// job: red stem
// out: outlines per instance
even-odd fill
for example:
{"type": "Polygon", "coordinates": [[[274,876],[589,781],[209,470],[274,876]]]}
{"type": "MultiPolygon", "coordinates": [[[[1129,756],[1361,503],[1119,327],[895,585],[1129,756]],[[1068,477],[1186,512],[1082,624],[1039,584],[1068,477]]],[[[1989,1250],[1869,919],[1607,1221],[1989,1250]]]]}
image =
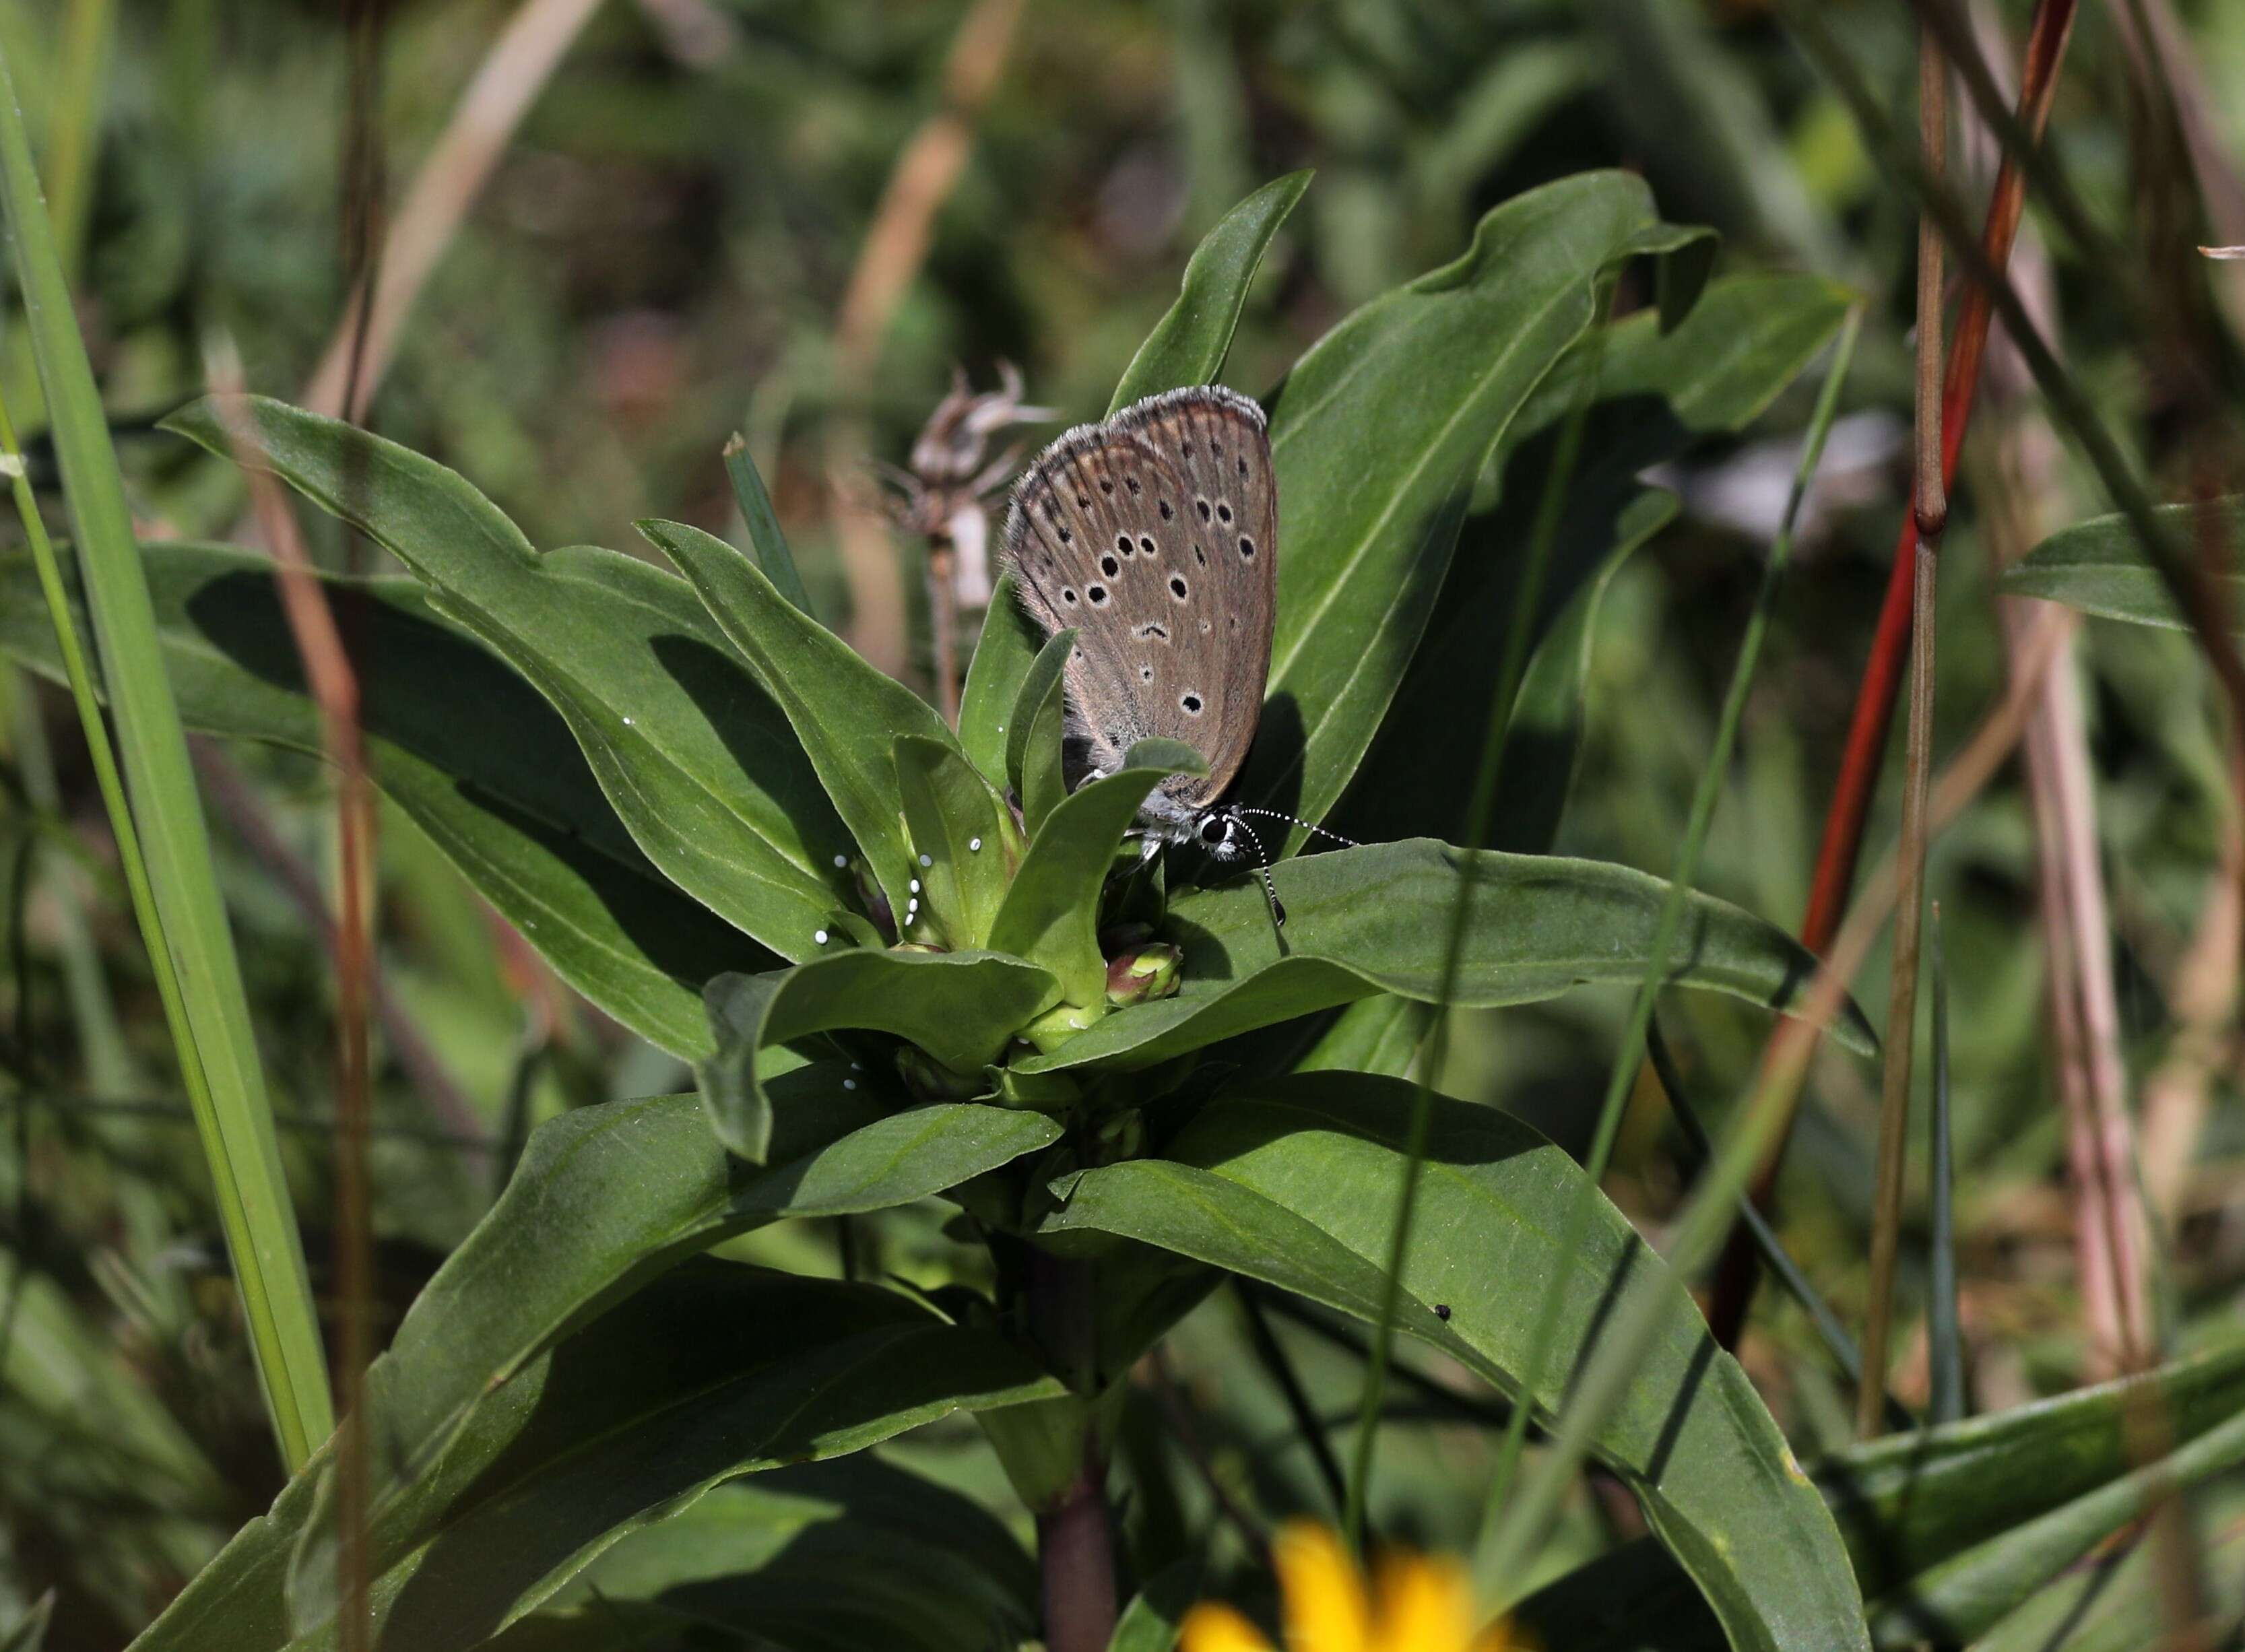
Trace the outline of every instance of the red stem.
{"type": "MultiPolygon", "coordinates": [[[[1911,599],[1918,536],[1914,510],[1903,511],[1889,580],[1849,727],[1835,790],[1828,813],[1800,938],[1821,957],[1836,935],[1855,876],[1868,813],[1882,767],[1912,637],[1911,599]]],[[[1976,283],[1965,292],[1944,376],[1942,411],[1943,483],[1952,481],[1975,399],[1992,310],[1990,295],[1976,283]]],[[[2047,123],[2077,0],[2038,0],[2025,49],[2018,112],[2021,123],[2039,140],[2047,123]]],[[[1735,1345],[1760,1271],[1750,1233],[1740,1224],[1733,1226],[1719,1269],[1709,1313],[1710,1329],[1726,1349],[1735,1345]]],[[[1998,169],[1984,229],[1983,247],[1993,267],[2006,268],[2024,207],[2025,175],[2017,158],[2007,151],[1998,169]]],[[[1767,1211],[1785,1145],[1782,1134],[1751,1191],[1756,1208],[1767,1211]]]]}

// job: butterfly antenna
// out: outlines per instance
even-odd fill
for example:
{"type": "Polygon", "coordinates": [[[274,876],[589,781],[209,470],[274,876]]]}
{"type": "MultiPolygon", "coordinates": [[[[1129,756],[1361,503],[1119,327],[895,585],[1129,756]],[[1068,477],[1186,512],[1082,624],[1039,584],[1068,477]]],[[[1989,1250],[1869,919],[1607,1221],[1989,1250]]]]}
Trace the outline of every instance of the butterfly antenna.
{"type": "Polygon", "coordinates": [[[1241,816],[1246,811],[1234,809],[1234,815],[1242,830],[1245,831],[1255,846],[1257,854],[1257,871],[1264,884],[1275,931],[1282,931],[1286,919],[1285,909],[1276,893],[1269,857],[1260,837],[1241,816]]]}
{"type": "Polygon", "coordinates": [[[1235,812],[1242,816],[1253,815],[1279,819],[1347,847],[1364,847],[1362,843],[1315,823],[1281,811],[1258,807],[1238,806],[1235,812]]]}

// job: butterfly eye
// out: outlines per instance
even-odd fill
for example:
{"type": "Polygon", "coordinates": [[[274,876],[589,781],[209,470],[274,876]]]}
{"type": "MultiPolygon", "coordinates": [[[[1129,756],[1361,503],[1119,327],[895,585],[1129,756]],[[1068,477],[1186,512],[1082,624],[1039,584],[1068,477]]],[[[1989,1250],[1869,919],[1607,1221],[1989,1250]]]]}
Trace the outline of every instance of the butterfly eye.
{"type": "Polygon", "coordinates": [[[1231,823],[1222,817],[1211,816],[1204,820],[1199,830],[1200,841],[1210,846],[1220,845],[1230,836],[1231,823]]]}

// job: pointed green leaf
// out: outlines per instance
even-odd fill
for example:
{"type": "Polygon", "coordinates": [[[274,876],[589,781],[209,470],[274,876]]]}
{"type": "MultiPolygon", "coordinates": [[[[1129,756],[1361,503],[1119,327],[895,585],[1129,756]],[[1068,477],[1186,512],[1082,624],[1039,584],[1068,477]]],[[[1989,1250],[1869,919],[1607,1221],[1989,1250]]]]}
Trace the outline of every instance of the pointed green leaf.
{"type": "Polygon", "coordinates": [[[1040,651],[1021,680],[1012,712],[1006,748],[1006,776],[1021,806],[1024,829],[1034,838],[1051,812],[1067,795],[1063,767],[1062,741],[1065,710],[1062,672],[1079,633],[1072,628],[1055,634],[1040,651]]]}
{"type": "MultiPolygon", "coordinates": [[[[1282,935],[1274,930],[1260,881],[1248,879],[1174,897],[1167,932],[1184,948],[1184,985],[1176,999],[1116,1012],[1054,1053],[1021,1063],[1032,1072],[1084,1065],[1139,1069],[1238,1033],[1384,992],[1431,1003],[1441,996],[1446,938],[1463,870],[1463,851],[1423,838],[1295,857],[1272,870],[1288,920],[1282,935]]],[[[1589,982],[1640,980],[1666,888],[1663,881],[1616,864],[1554,857],[1483,854],[1475,880],[1472,923],[1454,1001],[1481,1007],[1539,1001],[1589,982]]],[[[1814,961],[1789,935],[1728,904],[1695,891],[1687,907],[1674,982],[1723,991],[1782,1010],[1805,992],[1814,961]]],[[[1868,1025],[1851,1002],[1833,1038],[1858,1053],[1875,1047],[1868,1025]]]]}
{"type": "MultiPolygon", "coordinates": [[[[369,1523],[375,1643],[436,1652],[471,1649],[540,1603],[621,1537],[688,1506],[716,1483],[739,1475],[855,1452],[933,1418],[1056,1396],[1061,1386],[997,1333],[953,1326],[897,1292],[697,1258],[592,1322],[474,1401],[457,1433],[399,1497],[379,1506],[369,1523]]],[[[264,1652],[325,1639],[315,1540],[303,1568],[288,1577],[292,1544],[317,1536],[333,1457],[324,1450],[262,1518],[247,1527],[134,1644],[139,1652],[264,1652]]]]}
{"type": "MultiPolygon", "coordinates": [[[[691,1060],[709,1047],[700,984],[721,971],[770,966],[770,954],[664,879],[618,819],[564,721],[535,688],[461,627],[435,611],[413,579],[322,579],[357,674],[364,756],[371,777],[572,987],[651,1042],[691,1060]]],[[[267,558],[224,545],[144,545],[143,553],[165,667],[187,726],[198,731],[322,753],[322,734],[267,558]]],[[[0,554],[0,651],[57,680],[61,664],[27,557],[0,554]]]]}
{"type": "MultiPolygon", "coordinates": [[[[1367,1320],[1378,1320],[1414,1088],[1404,1081],[1332,1072],[1270,1083],[1209,1103],[1170,1145],[1167,1156],[1086,1171],[1061,1184],[1065,1204],[1046,1224],[1050,1234],[1116,1234],[1257,1278],[1367,1320]]],[[[1667,1318],[1626,1398],[1595,1442],[1599,1459],[1631,1486],[1655,1531],[1706,1594],[1735,1647],[1815,1652],[1865,1645],[1862,1605],[1837,1528],[1740,1368],[1713,1343],[1685,1290],[1671,1281],[1667,1318]]],[[[1419,1195],[1419,1235],[1407,1267],[1399,1328],[1443,1351],[1548,1418],[1557,1412],[1622,1277],[1665,1266],[1601,1195],[1589,1243],[1570,1256],[1554,1249],[1584,1174],[1570,1157],[1523,1125],[1492,1109],[1438,1098],[1419,1195]],[[1529,1360],[1530,1317],[1517,1312],[1518,1281],[1570,1277],[1554,1358],[1529,1360]],[[1522,1397],[1522,1373],[1534,1366],[1549,1372],[1543,1390],[1522,1397]]]]}
{"type": "Polygon", "coordinates": [[[872,865],[896,913],[902,914],[908,900],[912,854],[902,824],[892,748],[898,735],[912,733],[956,748],[951,732],[927,703],[865,661],[832,633],[786,601],[742,553],[719,538],[686,525],[650,520],[637,524],[641,533],[675,563],[773,701],[783,710],[833,804],[872,865]]]}
{"type": "Polygon", "coordinates": [[[899,932],[910,940],[930,940],[957,951],[984,947],[1021,850],[1010,811],[954,745],[906,735],[897,740],[893,755],[899,791],[914,856],[912,877],[919,885],[919,920],[909,925],[899,911],[899,932]]]}
{"type": "MultiPolygon", "coordinates": [[[[242,397],[235,410],[261,443],[264,465],[329,513],[356,526],[404,562],[442,607],[530,680],[564,716],[611,803],[649,860],[687,892],[786,958],[816,955],[811,935],[855,903],[848,876],[831,863],[850,843],[785,718],[739,660],[684,582],[642,560],[589,545],[537,553],[512,522],[455,471],[354,427],[261,397],[242,397]]],[[[231,454],[227,420],[208,399],[177,413],[164,424],[221,455],[231,454]]]]}
{"type": "Polygon", "coordinates": [[[996,787],[1008,784],[1007,760],[1009,732],[1020,686],[1045,640],[1021,603],[1012,575],[1007,572],[998,578],[962,690],[958,739],[972,763],[996,787]]]}
{"type": "Polygon", "coordinates": [[[723,454],[725,466],[753,552],[768,580],[798,610],[815,620],[814,610],[774,511],[765,485],[744,438],[737,434],[728,440],[723,454]]]}
{"type": "Polygon", "coordinates": [[[1536,386],[1595,318],[1598,282],[1616,261],[1693,237],[1660,224],[1641,179],[1596,173],[1556,182],[1492,209],[1463,257],[1362,307],[1299,361],[1272,405],[1271,438],[1279,492],[1278,609],[1263,726],[1242,785],[1243,795],[1316,820],[1340,797],[1387,710],[1431,614],[1479,469],[1536,386]]]}
{"type": "Polygon", "coordinates": [[[1187,264],[1179,296],[1141,347],[1118,383],[1109,410],[1109,416],[1140,399],[1172,389],[1213,382],[1220,373],[1251,284],[1273,236],[1308,186],[1313,173],[1301,170],[1266,183],[1234,206],[1202,240],[1187,264]]]}
{"type": "Polygon", "coordinates": [[[1131,747],[1120,770],[1082,787],[1052,810],[1033,841],[992,928],[991,946],[1040,965],[1059,979],[1063,1001],[1082,1008],[1103,1003],[1107,967],[1097,941],[1100,896],[1122,842],[1148,794],[1170,774],[1206,773],[1205,762],[1197,752],[1179,742],[1147,740],[1131,747]]]}
{"type": "MultiPolygon", "coordinates": [[[[2179,631],[2189,626],[2125,517],[2112,515],[2086,519],[2052,535],[1997,579],[1997,588],[2006,594],[2057,601],[2095,615],[2179,631]]],[[[2218,554],[2208,559],[2216,586],[2233,616],[2233,629],[2245,634],[2245,576],[2235,572],[2245,552],[2245,497],[2231,497],[2196,504],[2171,504],[2157,510],[2175,543],[2194,547],[2218,546],[2218,554]]]]}

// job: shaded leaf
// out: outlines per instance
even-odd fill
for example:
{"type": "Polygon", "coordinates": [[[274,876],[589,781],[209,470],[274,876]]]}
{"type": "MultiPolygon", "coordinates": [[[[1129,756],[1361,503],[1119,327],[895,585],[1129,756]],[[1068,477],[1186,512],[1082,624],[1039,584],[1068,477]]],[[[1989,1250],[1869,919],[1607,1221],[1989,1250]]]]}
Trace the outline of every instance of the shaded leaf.
{"type": "Polygon", "coordinates": [[[1008,739],[1020,685],[1045,641],[1021,604],[1010,572],[999,577],[965,678],[957,736],[970,762],[996,787],[1008,784],[1008,739]]]}
{"type": "MultiPolygon", "coordinates": [[[[526,676],[563,715],[615,810],[648,858],[682,889],[786,958],[815,954],[810,935],[847,907],[848,877],[831,865],[850,843],[784,716],[745,668],[682,581],[641,560],[594,546],[536,552],[505,514],[449,468],[348,425],[260,397],[243,397],[236,411],[261,443],[267,467],[322,509],[360,529],[404,562],[446,612],[526,676]]],[[[207,399],[172,416],[164,424],[223,456],[230,452],[227,423],[207,399]]]]}
{"type": "Polygon", "coordinates": [[[1062,745],[1065,715],[1063,671],[1078,635],[1075,629],[1055,633],[1045,644],[1021,680],[1012,712],[1005,753],[1005,775],[1021,805],[1024,829],[1034,838],[1042,829],[1045,820],[1067,795],[1062,745]]]}
{"type": "Polygon", "coordinates": [[[716,1487],[682,1513],[633,1533],[600,1556],[539,1615],[493,1643],[499,1649],[549,1646],[573,1616],[587,1637],[613,1633],[619,1603],[646,1603],[671,1619],[666,1636],[653,1623],[641,1651],[688,1647],[712,1628],[789,1652],[987,1652],[1031,1635],[1037,1617],[1037,1573],[1020,1543],[987,1512],[956,1492],[865,1455],[770,1472],[716,1487]]]}
{"type": "Polygon", "coordinates": [[[772,701],[783,709],[835,809],[866,856],[894,911],[901,915],[907,901],[912,852],[902,825],[892,748],[899,735],[916,735],[955,749],[955,739],[932,707],[853,653],[841,640],[789,603],[738,550],[711,535],[685,525],[646,519],[636,525],[643,535],[676,565],[772,701]]]}
{"type": "Polygon", "coordinates": [[[1556,536],[1532,635],[1538,640],[1507,735],[1497,812],[1488,847],[1534,854],[1550,851],[1579,746],[1587,645],[1604,584],[1631,552],[1673,518],[1674,498],[1638,480],[1645,468],[1675,457],[1703,437],[1741,430],[1828,344],[1851,300],[1847,288],[1814,276],[1748,274],[1713,282],[1680,326],[1664,333],[1654,313],[1640,312],[1577,342],[1539,385],[1502,438],[1463,528],[1424,640],[1335,821],[1346,835],[1370,841],[1462,826],[1475,775],[1457,755],[1460,718],[1476,734],[1492,701],[1517,586],[1560,428],[1597,378],[1582,453],[1556,536]]]}
{"type": "MultiPolygon", "coordinates": [[[[521,1367],[507,1383],[479,1392],[451,1436],[400,1494],[378,1501],[368,1528],[376,1636],[384,1644],[434,1652],[475,1646],[543,1600],[621,1536],[683,1508],[724,1478],[857,1452],[935,1417],[1048,1398],[1060,1386],[999,1336],[947,1324],[907,1298],[885,1290],[698,1259],[674,1270],[521,1367]]],[[[323,1540],[332,1458],[324,1449],[261,1520],[250,1523],[134,1644],[144,1652],[190,1648],[248,1652],[330,1638],[332,1555],[323,1540]]],[[[375,1438],[386,1432],[378,1400],[375,1438]]]]}
{"type": "Polygon", "coordinates": [[[1478,472],[1496,442],[1554,363],[1594,320],[1597,281],[1617,260],[1698,240],[1699,233],[1662,227],[1641,179],[1611,172],[1565,179],[1502,204],[1484,217],[1463,257],[1364,306],[1316,343],[1297,363],[1272,406],[1272,446],[1280,498],[1278,608],[1263,725],[1241,787],[1243,795],[1316,820],[1338,801],[1372,741],[1429,620],[1478,472]]]}
{"type": "Polygon", "coordinates": [[[1314,1044],[1293,1066],[1294,1072],[1349,1071],[1394,1077],[1405,1076],[1431,1028],[1435,1011],[1434,1005],[1384,992],[1349,1004],[1314,1044]]]}
{"type": "MultiPolygon", "coordinates": [[[[1168,931],[1185,950],[1184,985],[1176,999],[1116,1012],[1054,1053],[1021,1064],[1033,1071],[1084,1065],[1140,1068],[1249,1030],[1384,992],[1431,1003],[1441,995],[1446,938],[1462,874],[1462,851],[1424,838],[1296,857],[1272,870],[1288,919],[1281,941],[1255,879],[1174,897],[1168,931]]],[[[1556,857],[1484,855],[1475,881],[1472,925],[1455,986],[1455,1003],[1482,1007],[1537,1001],[1592,981],[1640,979],[1666,887],[1660,880],[1618,865],[1556,857]]],[[[1789,935],[1730,904],[1694,891],[1687,906],[1672,981],[1720,990],[1781,1009],[1804,992],[1814,963],[1789,935]]],[[[1868,1025],[1851,1003],[1834,1038],[1859,1053],[1874,1047],[1868,1025]]]]}
{"type": "MultiPolygon", "coordinates": [[[[1053,1236],[1095,1231],[1159,1245],[1376,1322],[1414,1088],[1401,1081],[1334,1072],[1272,1082],[1210,1102],[1167,1147],[1165,1156],[1082,1172],[1060,1185],[1066,1202],[1045,1224],[1053,1236]]],[[[1670,1314],[1628,1395],[1596,1440],[1597,1457],[1632,1487],[1655,1530],[1709,1597],[1736,1647],[1828,1649],[1864,1645],[1861,1604],[1838,1532],[1740,1367],[1714,1344],[1685,1291],[1672,1283],[1670,1314]]],[[[1570,1277],[1545,1387],[1527,1398],[1550,1418],[1624,1280],[1643,1269],[1665,1270],[1617,1209],[1597,1195],[1590,1238],[1574,1256],[1555,1250],[1583,1175],[1570,1157],[1523,1125],[1491,1109],[1437,1099],[1398,1328],[1447,1352],[1516,1398],[1529,1360],[1529,1317],[1516,1312],[1518,1281],[1570,1277]]]]}
{"type": "MultiPolygon", "coordinates": [[[[695,1252],[783,1218],[854,1214],[899,1205],[946,1189],[1052,1142],[1057,1128],[1041,1115],[961,1103],[884,1114],[892,1101],[839,1060],[801,1067],[770,1080],[777,1102],[771,1169],[760,1171],[724,1152],[704,1122],[700,1100],[689,1094],[615,1103],[571,1112],[538,1129],[500,1200],[426,1286],[370,1375],[376,1455],[370,1506],[374,1516],[410,1500],[475,1408],[563,1336],[695,1252]]],[[[301,1592],[316,1593],[333,1568],[308,1555],[301,1592]]]]}
{"type": "Polygon", "coordinates": [[[1234,206],[1204,238],[1188,262],[1178,298],[1145,340],[1119,382],[1108,410],[1109,416],[1138,400],[1173,389],[1213,382],[1220,373],[1251,282],[1273,236],[1308,186],[1313,173],[1301,170],[1266,183],[1234,206]]]}
{"type": "MultiPolygon", "coordinates": [[[[720,971],[769,965],[770,954],[672,886],[647,858],[611,807],[564,721],[531,684],[460,627],[434,611],[417,583],[405,579],[354,580],[322,579],[357,674],[364,755],[371,778],[579,992],[652,1042],[690,1060],[709,1047],[700,984],[720,971]]],[[[196,731],[322,753],[318,714],[303,685],[301,660],[279,602],[269,558],[215,545],[146,545],[142,550],[166,666],[185,721],[196,731]]],[[[63,669],[27,557],[0,554],[0,649],[54,680],[63,669]]]]}

